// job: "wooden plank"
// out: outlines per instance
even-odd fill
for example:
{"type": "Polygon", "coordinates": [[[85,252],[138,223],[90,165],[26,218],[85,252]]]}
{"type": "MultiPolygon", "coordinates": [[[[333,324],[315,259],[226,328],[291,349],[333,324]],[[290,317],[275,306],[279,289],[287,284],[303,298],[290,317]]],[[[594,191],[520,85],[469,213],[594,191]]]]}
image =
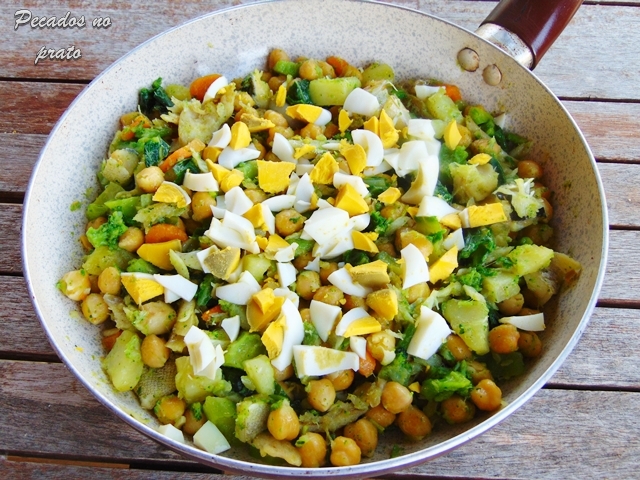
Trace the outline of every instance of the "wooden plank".
{"type": "MultiPolygon", "coordinates": [[[[426,475],[455,477],[528,478],[601,478],[616,471],[616,478],[632,478],[636,471],[636,461],[640,452],[640,442],[637,433],[640,423],[636,413],[640,405],[640,393],[554,390],[548,389],[538,392],[530,402],[493,430],[451,453],[427,464],[403,471],[404,475],[426,475]],[[553,455],[549,455],[549,445],[555,446],[553,455]]],[[[9,453],[20,452],[24,456],[51,456],[87,461],[114,461],[118,463],[143,463],[161,468],[169,460],[174,467],[192,464],[128,427],[97,403],[83,387],[59,364],[1,361],[0,366],[0,402],[5,422],[0,437],[3,450],[9,453]],[[41,429],[41,425],[55,425],[56,441],[52,443],[50,429],[41,429]],[[24,412],[39,412],[28,416],[24,412]]]]}
{"type": "Polygon", "coordinates": [[[3,255],[0,255],[0,273],[20,273],[22,270],[20,240],[21,225],[22,205],[6,204],[0,203],[0,244],[3,245],[3,255]]]}
{"type": "Polygon", "coordinates": [[[640,207],[640,165],[636,164],[631,164],[623,165],[619,164],[599,163],[598,168],[604,185],[606,201],[609,214],[609,224],[616,227],[633,228],[638,228],[640,221],[638,214],[638,210],[640,207]]]}
{"type": "MultiPolygon", "coordinates": [[[[14,15],[16,8],[12,6],[0,6],[0,43],[6,46],[0,53],[0,77],[11,78],[90,80],[114,61],[140,43],[165,30],[186,20],[212,10],[210,2],[195,0],[181,2],[180,9],[172,8],[170,0],[158,2],[135,2],[126,11],[105,0],[59,2],[57,7],[43,9],[36,0],[29,0],[19,7],[33,10],[34,15],[55,15],[59,17],[70,11],[76,16],[83,15],[90,21],[96,16],[109,17],[113,23],[109,29],[95,29],[89,26],[83,29],[33,29],[23,26],[14,31],[14,15]],[[43,45],[56,49],[73,45],[82,51],[82,59],[34,64],[36,54],[43,45]]],[[[640,11],[632,5],[589,5],[582,6],[572,22],[538,68],[537,74],[557,95],[574,98],[604,98],[639,99],[635,81],[640,71],[640,58],[636,53],[636,46],[640,40],[640,30],[636,28],[640,11]],[[624,35],[608,35],[608,26],[614,24],[624,35]]],[[[495,5],[490,2],[423,0],[397,0],[388,3],[404,5],[438,16],[473,31],[495,5]]],[[[216,3],[219,8],[244,3],[253,3],[249,0],[241,1],[224,0],[216,3]]]]}
{"type": "Polygon", "coordinates": [[[0,144],[4,146],[0,153],[0,198],[7,199],[7,198],[18,199],[22,198],[27,187],[31,173],[41,150],[45,143],[47,136],[40,134],[16,133],[0,133],[0,144]]]}

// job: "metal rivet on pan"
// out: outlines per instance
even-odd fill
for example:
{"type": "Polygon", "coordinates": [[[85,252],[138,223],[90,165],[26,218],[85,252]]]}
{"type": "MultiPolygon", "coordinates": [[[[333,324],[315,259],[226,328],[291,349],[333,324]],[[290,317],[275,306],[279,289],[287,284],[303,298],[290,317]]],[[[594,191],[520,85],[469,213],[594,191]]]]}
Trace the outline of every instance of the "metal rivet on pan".
{"type": "Polygon", "coordinates": [[[497,86],[501,82],[502,76],[500,69],[494,64],[493,64],[486,67],[483,71],[483,78],[486,83],[491,86],[497,86]]]}
{"type": "Polygon", "coordinates": [[[469,48],[464,48],[458,52],[457,59],[461,67],[466,71],[473,72],[477,70],[479,66],[479,57],[477,53],[473,50],[469,48]]]}

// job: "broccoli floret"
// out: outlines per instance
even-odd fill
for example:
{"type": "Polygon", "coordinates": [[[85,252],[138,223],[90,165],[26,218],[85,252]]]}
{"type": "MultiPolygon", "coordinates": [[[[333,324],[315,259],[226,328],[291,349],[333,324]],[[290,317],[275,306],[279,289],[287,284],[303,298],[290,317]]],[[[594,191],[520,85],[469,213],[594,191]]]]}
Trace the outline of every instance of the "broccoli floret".
{"type": "Polygon", "coordinates": [[[128,228],[124,221],[122,211],[114,211],[109,217],[107,222],[96,229],[92,227],[87,230],[86,234],[89,241],[94,247],[106,246],[113,250],[118,248],[118,239],[128,228]]]}
{"type": "Polygon", "coordinates": [[[421,395],[428,400],[438,401],[442,401],[448,398],[455,393],[467,397],[473,385],[467,377],[458,371],[450,371],[445,377],[438,379],[433,378],[425,380],[421,386],[421,395]]]}
{"type": "Polygon", "coordinates": [[[391,223],[391,220],[384,218],[380,212],[376,211],[371,214],[370,219],[370,223],[369,228],[374,227],[373,230],[380,235],[383,236],[385,235],[391,223]]]}
{"type": "Polygon", "coordinates": [[[379,377],[386,380],[398,382],[405,386],[408,386],[416,375],[423,371],[423,366],[409,360],[409,357],[406,351],[396,349],[396,356],[390,364],[383,366],[379,373],[379,377]]]}
{"type": "Polygon", "coordinates": [[[436,185],[436,190],[435,188],[434,196],[438,197],[450,204],[453,203],[453,196],[445,186],[439,181],[438,181],[436,185]]]}
{"type": "Polygon", "coordinates": [[[189,408],[195,420],[198,421],[202,419],[203,412],[203,408],[201,402],[197,402],[190,405],[189,408]]]}

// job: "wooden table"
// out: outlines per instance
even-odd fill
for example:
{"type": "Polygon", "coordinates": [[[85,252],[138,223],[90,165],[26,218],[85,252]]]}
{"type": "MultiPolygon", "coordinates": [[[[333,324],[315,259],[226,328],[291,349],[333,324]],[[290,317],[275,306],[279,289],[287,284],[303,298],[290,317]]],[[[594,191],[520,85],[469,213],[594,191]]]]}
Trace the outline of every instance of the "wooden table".
{"type": "MultiPolygon", "coordinates": [[[[0,241],[3,246],[0,265],[0,478],[216,478],[221,473],[187,460],[153,442],[114,417],[70,374],[51,348],[28,299],[21,268],[20,247],[21,204],[30,173],[51,128],[68,105],[91,79],[134,46],[174,25],[217,8],[248,2],[202,0],[126,2],[64,0],[9,2],[0,5],[0,241]],[[29,9],[33,16],[85,16],[88,25],[82,30],[14,28],[16,10],[29,9]],[[33,63],[41,46],[57,49],[72,45],[81,50],[82,59],[33,63]],[[95,30],[90,23],[94,17],[110,18],[112,26],[95,30]]],[[[594,315],[580,343],[551,381],[531,401],[493,430],[440,459],[388,476],[394,478],[640,478],[640,350],[637,339],[640,331],[640,238],[640,151],[637,147],[640,129],[640,0],[587,2],[535,72],[562,100],[584,132],[597,159],[607,195],[610,218],[611,248],[606,280],[594,315]]],[[[496,4],[492,1],[397,0],[392,2],[435,14],[472,30],[496,4]]]]}

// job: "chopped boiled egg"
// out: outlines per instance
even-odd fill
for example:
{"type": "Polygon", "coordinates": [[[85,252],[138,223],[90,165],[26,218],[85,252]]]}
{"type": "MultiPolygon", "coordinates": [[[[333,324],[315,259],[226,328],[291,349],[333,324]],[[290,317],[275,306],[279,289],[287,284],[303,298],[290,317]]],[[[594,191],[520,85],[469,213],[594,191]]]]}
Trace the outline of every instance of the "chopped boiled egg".
{"type": "Polygon", "coordinates": [[[184,178],[183,185],[184,187],[196,192],[217,192],[219,189],[219,185],[211,172],[193,174],[189,171],[187,171],[184,178]]]}
{"type": "Polygon", "coordinates": [[[291,173],[295,170],[296,166],[295,164],[286,162],[276,162],[260,160],[257,161],[258,171],[258,182],[261,189],[267,193],[279,193],[285,191],[289,185],[291,173]]]}
{"type": "Polygon", "coordinates": [[[320,126],[324,126],[331,121],[332,116],[330,111],[316,105],[300,104],[287,107],[286,112],[287,115],[295,119],[300,120],[320,126]]]}
{"type": "Polygon", "coordinates": [[[249,271],[243,271],[239,279],[236,283],[231,283],[217,287],[215,293],[218,298],[238,305],[247,305],[252,296],[261,290],[260,285],[249,271]]]}
{"type": "Polygon", "coordinates": [[[438,92],[438,91],[444,87],[439,86],[419,85],[415,85],[415,90],[417,98],[421,99],[425,99],[438,92]]]}
{"type": "Polygon", "coordinates": [[[376,261],[360,265],[354,267],[346,266],[354,282],[366,287],[374,288],[380,288],[391,282],[387,272],[388,266],[386,263],[380,260],[376,260],[376,261]]]}
{"type": "Polygon", "coordinates": [[[320,271],[320,264],[319,266],[320,261],[320,257],[315,257],[312,261],[308,262],[304,269],[305,270],[313,271],[318,272],[320,271]]]}
{"type": "Polygon", "coordinates": [[[429,155],[426,157],[420,158],[418,162],[419,167],[417,176],[415,180],[411,185],[410,189],[403,195],[402,200],[406,203],[415,204],[419,204],[425,196],[433,196],[437,184],[439,172],[439,160],[437,156],[429,155]]]}
{"type": "Polygon", "coordinates": [[[317,184],[328,185],[332,183],[334,174],[338,172],[339,167],[337,162],[331,153],[326,152],[318,161],[311,171],[309,177],[312,183],[317,184]]]}
{"type": "Polygon", "coordinates": [[[396,292],[394,290],[387,288],[388,289],[383,289],[372,292],[366,297],[365,304],[371,309],[382,319],[390,321],[398,314],[398,300],[396,292]]]}
{"type": "Polygon", "coordinates": [[[340,132],[343,133],[347,130],[353,121],[349,116],[349,114],[346,110],[342,109],[341,108],[338,119],[338,124],[340,132]]]}
{"type": "Polygon", "coordinates": [[[348,270],[344,267],[331,273],[327,278],[330,283],[338,288],[346,294],[361,297],[365,297],[371,292],[371,288],[360,285],[354,282],[348,270]]]}
{"type": "Polygon", "coordinates": [[[202,251],[198,252],[198,258],[205,273],[211,273],[217,277],[227,281],[240,264],[241,252],[240,248],[236,247],[227,247],[221,250],[214,246],[202,251]]]}
{"type": "Polygon", "coordinates": [[[403,281],[403,289],[406,289],[418,284],[429,281],[429,269],[426,261],[420,250],[414,244],[409,244],[401,250],[403,281]]]}
{"type": "Polygon", "coordinates": [[[384,148],[386,149],[394,147],[397,143],[399,139],[399,131],[395,128],[393,120],[387,113],[386,110],[383,109],[380,114],[379,129],[379,134],[384,148]]]}
{"type": "Polygon", "coordinates": [[[358,231],[353,230],[355,231],[351,231],[351,236],[354,246],[354,248],[371,253],[378,253],[379,251],[378,247],[370,237],[358,231]]]}
{"type": "Polygon", "coordinates": [[[295,252],[297,248],[298,244],[294,242],[286,247],[280,249],[275,253],[274,258],[277,262],[281,263],[285,263],[290,262],[295,258],[295,252]]]}
{"type": "Polygon", "coordinates": [[[300,147],[294,149],[294,157],[297,161],[304,157],[305,159],[310,158],[315,158],[316,148],[313,144],[305,144],[300,147]]]}
{"type": "Polygon", "coordinates": [[[378,136],[379,136],[379,120],[377,117],[373,116],[366,121],[364,122],[363,127],[364,129],[369,131],[373,133],[378,136]]]}
{"type": "MultiPolygon", "coordinates": [[[[260,151],[256,149],[252,144],[249,147],[234,149],[230,146],[224,148],[218,158],[218,164],[229,170],[233,169],[241,163],[258,158],[260,155],[260,151]]],[[[234,126],[239,124],[247,126],[243,123],[237,122],[234,126]]]]}
{"type": "Polygon", "coordinates": [[[510,324],[521,330],[537,332],[545,330],[544,315],[543,313],[536,313],[536,314],[517,316],[502,317],[499,321],[503,324],[510,324]]]}
{"type": "Polygon", "coordinates": [[[443,247],[448,250],[454,247],[454,246],[458,248],[458,250],[462,250],[465,246],[463,231],[462,229],[458,229],[449,233],[443,242],[443,247]]]}
{"type": "Polygon", "coordinates": [[[188,349],[191,364],[195,375],[200,375],[205,376],[211,379],[215,379],[217,371],[224,362],[224,352],[219,344],[214,346],[207,334],[196,326],[192,326],[184,337],[184,341],[188,349]]]}
{"type": "MultiPolygon", "coordinates": [[[[251,227],[243,232],[239,232],[234,229],[227,226],[222,222],[216,218],[212,219],[210,228],[205,233],[216,245],[222,248],[230,246],[237,247],[248,251],[251,253],[259,253],[260,249],[255,238],[255,230],[254,232],[254,241],[248,241],[245,239],[250,238],[250,233],[253,228],[250,222],[242,217],[239,218],[246,221],[251,227]]],[[[225,210],[225,218],[235,215],[225,210]]]]}
{"type": "Polygon", "coordinates": [[[462,227],[467,228],[471,228],[489,225],[496,223],[504,222],[508,220],[501,203],[497,202],[479,206],[477,205],[471,205],[459,213],[462,227]]]}
{"type": "Polygon", "coordinates": [[[386,190],[378,195],[378,200],[386,205],[392,204],[398,201],[402,194],[398,188],[394,187],[390,187],[386,190]]]}
{"type": "Polygon", "coordinates": [[[223,93],[223,89],[229,85],[227,78],[223,76],[219,76],[218,78],[211,83],[204,95],[202,103],[204,103],[215,98],[218,93],[223,93]]]}
{"type": "Polygon", "coordinates": [[[243,214],[243,217],[248,219],[252,224],[254,228],[258,228],[266,231],[271,234],[275,234],[275,218],[267,206],[262,203],[258,203],[253,206],[243,214]]]}
{"type": "Polygon", "coordinates": [[[339,188],[346,184],[350,184],[357,191],[360,196],[364,198],[369,196],[369,191],[366,184],[362,178],[356,175],[349,175],[339,172],[334,175],[333,179],[333,183],[334,187],[339,188]]]}
{"type": "Polygon", "coordinates": [[[441,280],[448,278],[458,266],[457,256],[458,252],[458,247],[455,245],[450,249],[435,262],[430,266],[429,271],[430,281],[434,284],[441,280]]]}
{"type": "Polygon", "coordinates": [[[365,150],[367,157],[367,166],[372,167],[379,166],[383,159],[384,151],[382,141],[378,135],[368,130],[363,129],[359,129],[351,131],[354,144],[358,144],[365,150]]]}
{"type": "Polygon", "coordinates": [[[296,281],[297,270],[291,263],[283,262],[278,262],[277,265],[277,270],[279,282],[282,288],[287,287],[296,281]]]}
{"type": "Polygon", "coordinates": [[[490,155],[483,153],[479,153],[470,158],[467,163],[472,164],[479,165],[483,165],[489,163],[492,158],[490,155]]]}
{"type": "Polygon", "coordinates": [[[300,307],[299,306],[299,297],[296,293],[286,288],[281,287],[273,289],[274,295],[277,297],[287,299],[293,303],[296,308],[300,307]]]}
{"type": "Polygon", "coordinates": [[[432,120],[427,119],[411,119],[407,127],[407,132],[409,136],[417,138],[423,140],[431,141],[435,139],[435,131],[432,120]]]}
{"type": "Polygon", "coordinates": [[[240,328],[240,319],[238,315],[228,318],[222,320],[221,324],[221,328],[226,332],[232,342],[236,340],[239,334],[240,328]]]}
{"type": "Polygon", "coordinates": [[[231,128],[231,140],[228,146],[234,150],[238,150],[246,148],[251,144],[251,137],[249,129],[247,124],[243,122],[235,122],[231,128]]]}
{"type": "Polygon", "coordinates": [[[139,305],[140,305],[146,301],[163,294],[165,288],[154,279],[154,275],[136,272],[121,272],[121,281],[126,290],[133,300],[139,305]]]}
{"type": "Polygon", "coordinates": [[[314,211],[310,218],[305,221],[303,231],[313,238],[318,244],[323,245],[330,243],[340,232],[347,228],[349,221],[349,214],[344,210],[332,206],[314,211]]]}
{"type": "Polygon", "coordinates": [[[349,93],[344,102],[343,108],[349,112],[369,117],[374,115],[380,107],[380,104],[376,96],[361,88],[356,88],[349,93]]]}
{"type": "Polygon", "coordinates": [[[284,162],[297,163],[297,161],[294,157],[294,148],[290,143],[283,135],[279,133],[275,133],[272,145],[272,153],[276,155],[280,160],[284,162]]]}
{"type": "Polygon", "coordinates": [[[277,296],[272,288],[265,288],[253,295],[247,306],[247,320],[250,327],[250,331],[262,331],[280,314],[285,298],[281,296],[277,296]]]}
{"type": "Polygon", "coordinates": [[[454,230],[461,229],[462,227],[461,219],[458,212],[446,215],[439,220],[442,226],[454,230]]]}
{"type": "Polygon", "coordinates": [[[180,275],[164,275],[154,274],[154,279],[167,290],[172,292],[179,297],[187,301],[191,301],[197,292],[198,285],[188,280],[180,275]]]}
{"type": "Polygon", "coordinates": [[[220,182],[220,187],[223,192],[227,192],[236,187],[240,185],[244,179],[244,174],[237,169],[229,170],[229,172],[220,182]]]}
{"type": "Polygon", "coordinates": [[[285,84],[281,84],[283,85],[280,85],[276,94],[276,97],[275,102],[277,107],[282,107],[286,104],[286,99],[287,89],[285,84]]]}
{"type": "MultiPolygon", "coordinates": [[[[371,317],[367,310],[361,307],[357,307],[350,310],[342,316],[341,320],[338,323],[335,328],[335,334],[339,336],[345,336],[346,332],[350,329],[353,324],[360,321],[363,321],[363,325],[366,325],[369,321],[369,319],[373,319],[375,321],[379,324],[373,317],[371,317]]],[[[355,333],[352,335],[360,335],[355,333]]]]}
{"type": "Polygon", "coordinates": [[[359,367],[359,357],[356,353],[350,352],[346,352],[319,346],[298,345],[293,347],[293,353],[295,360],[297,373],[299,377],[308,376],[323,376],[340,371],[349,369],[357,371],[359,367]]]}
{"type": "Polygon", "coordinates": [[[244,191],[239,185],[231,189],[225,194],[224,199],[225,204],[224,206],[225,210],[237,215],[243,215],[254,205],[252,200],[248,197],[244,191]]]}
{"type": "Polygon", "coordinates": [[[342,209],[348,212],[350,216],[360,215],[369,211],[369,205],[350,183],[346,183],[340,187],[335,202],[335,207],[342,209]]]}
{"type": "Polygon", "coordinates": [[[249,220],[228,210],[227,210],[222,223],[224,227],[232,229],[239,233],[245,242],[250,243],[254,242],[256,238],[254,227],[249,220]]]}
{"type": "Polygon", "coordinates": [[[153,201],[167,203],[175,203],[178,208],[183,208],[191,203],[191,199],[188,193],[183,188],[176,184],[168,181],[163,181],[152,197],[153,201]]]}
{"type": "Polygon", "coordinates": [[[350,349],[355,353],[362,359],[366,359],[367,355],[366,351],[367,343],[366,339],[362,337],[358,336],[352,336],[349,338],[350,342],[350,349]]]}
{"type": "Polygon", "coordinates": [[[450,205],[444,200],[438,197],[432,196],[428,196],[423,198],[420,204],[417,216],[426,217],[435,217],[439,220],[445,216],[451,214],[456,214],[460,211],[450,205]]]}
{"type": "Polygon", "coordinates": [[[358,175],[363,172],[367,164],[367,154],[364,148],[358,144],[350,144],[345,142],[340,144],[339,152],[346,160],[351,174],[358,175]]]}
{"type": "Polygon", "coordinates": [[[315,327],[318,334],[322,341],[326,342],[341,312],[341,307],[314,300],[311,300],[309,309],[310,311],[310,319],[315,327]]]}
{"type": "Polygon", "coordinates": [[[295,195],[279,195],[271,197],[263,201],[262,204],[269,208],[270,211],[276,213],[293,207],[296,199],[295,195]]]}
{"type": "Polygon", "coordinates": [[[208,420],[198,430],[193,436],[193,442],[195,446],[211,454],[215,455],[223,452],[231,448],[231,447],[226,438],[214,423],[208,420]]]}
{"type": "Polygon", "coordinates": [[[163,435],[171,439],[180,443],[185,443],[184,436],[182,431],[171,424],[165,424],[158,427],[157,431],[163,435]]]}
{"type": "Polygon", "coordinates": [[[446,320],[436,312],[424,306],[421,306],[420,315],[416,321],[416,329],[407,349],[407,352],[411,355],[426,360],[436,353],[447,337],[451,334],[451,330],[446,320]]]}
{"type": "Polygon", "coordinates": [[[146,243],[140,246],[136,252],[138,256],[152,264],[164,270],[175,270],[170,260],[169,252],[172,250],[179,252],[182,250],[182,245],[179,239],[175,239],[169,241],[157,243],[146,243]]]}
{"type": "Polygon", "coordinates": [[[462,138],[456,120],[454,119],[447,125],[444,131],[444,137],[446,146],[451,150],[455,150],[462,138]]]}
{"type": "Polygon", "coordinates": [[[293,352],[295,348],[301,344],[304,338],[304,326],[298,309],[289,299],[285,299],[281,309],[281,317],[283,320],[280,327],[283,331],[283,335],[279,354],[271,362],[276,369],[283,371],[290,365],[293,359],[293,352]]]}

